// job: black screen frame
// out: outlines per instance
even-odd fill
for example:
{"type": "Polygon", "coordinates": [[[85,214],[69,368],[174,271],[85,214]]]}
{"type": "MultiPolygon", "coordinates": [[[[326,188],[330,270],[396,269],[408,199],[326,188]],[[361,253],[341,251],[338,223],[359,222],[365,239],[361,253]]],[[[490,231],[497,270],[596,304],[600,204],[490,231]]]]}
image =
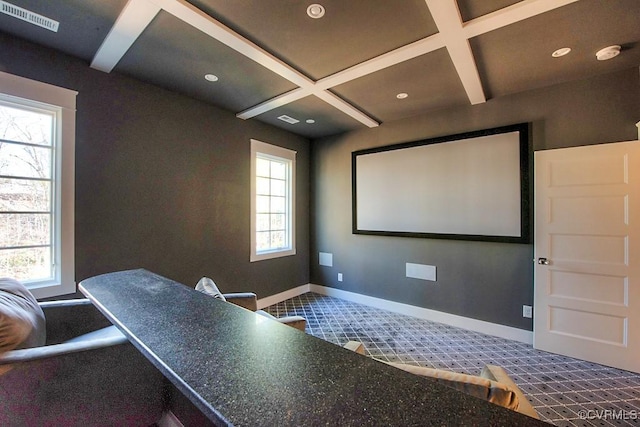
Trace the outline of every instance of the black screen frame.
{"type": "Polygon", "coordinates": [[[531,242],[532,219],[531,208],[531,143],[531,126],[529,122],[510,125],[414,141],[400,143],[360,150],[352,152],[352,233],[362,235],[387,236],[421,238],[480,241],[527,244],[531,242]],[[357,223],[357,162],[358,156],[417,147],[427,145],[444,143],[511,132],[519,132],[520,184],[520,236],[500,236],[476,234],[457,234],[430,232],[383,231],[360,229],[357,223]]]}

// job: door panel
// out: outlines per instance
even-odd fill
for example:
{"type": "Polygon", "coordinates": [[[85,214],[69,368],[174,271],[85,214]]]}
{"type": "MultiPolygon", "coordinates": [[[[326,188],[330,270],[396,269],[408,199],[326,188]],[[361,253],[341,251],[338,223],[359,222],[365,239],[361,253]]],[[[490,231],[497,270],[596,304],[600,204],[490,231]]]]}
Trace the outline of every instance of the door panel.
{"type": "Polygon", "coordinates": [[[535,263],[534,345],[540,349],[633,371],[640,373],[640,223],[640,141],[627,142],[535,152],[535,249],[536,259],[544,258],[548,261],[535,263]]]}
{"type": "Polygon", "coordinates": [[[623,306],[628,304],[628,281],[626,277],[622,276],[610,276],[599,274],[589,274],[554,270],[549,273],[549,295],[555,297],[606,304],[618,305],[623,306]]]}
{"type": "MultiPolygon", "coordinates": [[[[550,182],[552,187],[596,185],[617,184],[627,183],[628,160],[625,155],[608,155],[604,153],[600,155],[590,155],[585,153],[583,158],[579,159],[559,159],[551,162],[549,166],[550,182]]],[[[562,150],[570,150],[594,147],[602,147],[600,146],[590,146],[588,147],[576,147],[562,150]]],[[[559,150],[549,150],[552,151],[561,151],[559,150]]]]}
{"type": "Polygon", "coordinates": [[[576,338],[611,344],[623,345],[626,340],[626,318],[622,317],[578,310],[574,310],[562,307],[550,307],[550,331],[558,334],[576,337],[576,338]]]}
{"type": "Polygon", "coordinates": [[[585,232],[589,231],[593,233],[600,234],[610,231],[612,226],[616,224],[621,227],[627,225],[626,213],[628,212],[628,199],[626,196],[619,195],[608,197],[579,197],[556,199],[550,200],[550,211],[551,225],[555,222],[566,225],[565,232],[585,232]],[[592,214],[588,216],[582,215],[582,213],[587,211],[592,214]]]}
{"type": "Polygon", "coordinates": [[[616,265],[625,265],[628,253],[627,236],[605,235],[590,235],[564,234],[554,233],[549,236],[550,241],[548,255],[556,264],[561,261],[568,262],[616,265]]]}

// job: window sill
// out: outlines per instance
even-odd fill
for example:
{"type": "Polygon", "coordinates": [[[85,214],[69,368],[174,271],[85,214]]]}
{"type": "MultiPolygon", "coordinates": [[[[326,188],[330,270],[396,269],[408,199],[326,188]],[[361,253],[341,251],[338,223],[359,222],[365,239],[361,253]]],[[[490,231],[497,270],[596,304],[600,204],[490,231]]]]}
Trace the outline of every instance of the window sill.
{"type": "Polygon", "coordinates": [[[257,254],[251,254],[250,258],[250,262],[262,261],[263,260],[278,258],[295,255],[296,253],[295,249],[291,249],[287,250],[281,250],[277,251],[265,252],[257,254]]]}
{"type": "Polygon", "coordinates": [[[75,282],[71,281],[67,283],[62,283],[52,280],[50,281],[24,282],[24,285],[34,296],[37,299],[59,296],[76,292],[76,286],[75,282]]]}

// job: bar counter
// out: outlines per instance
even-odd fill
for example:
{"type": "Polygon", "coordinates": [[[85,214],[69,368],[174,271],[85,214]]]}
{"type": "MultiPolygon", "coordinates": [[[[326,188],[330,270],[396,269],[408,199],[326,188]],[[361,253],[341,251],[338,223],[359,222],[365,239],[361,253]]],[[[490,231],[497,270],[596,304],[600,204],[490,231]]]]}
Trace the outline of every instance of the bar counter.
{"type": "Polygon", "coordinates": [[[81,281],[79,288],[108,319],[122,331],[139,351],[145,356],[215,425],[230,426],[370,426],[481,425],[528,426],[547,425],[542,422],[440,385],[429,379],[416,376],[309,335],[244,309],[200,293],[189,287],[145,270],[140,269],[106,274],[81,281]]]}

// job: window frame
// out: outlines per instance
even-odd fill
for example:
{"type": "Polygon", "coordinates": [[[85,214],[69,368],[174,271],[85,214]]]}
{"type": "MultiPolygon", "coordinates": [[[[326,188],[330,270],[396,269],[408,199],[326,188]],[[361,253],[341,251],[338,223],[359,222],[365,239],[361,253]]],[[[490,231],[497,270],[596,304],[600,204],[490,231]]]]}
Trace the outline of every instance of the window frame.
{"type": "Polygon", "coordinates": [[[75,271],[75,235],[74,230],[75,216],[75,138],[76,116],[76,99],[78,92],[72,90],[9,74],[0,71],[0,97],[3,101],[25,107],[25,109],[34,108],[53,112],[55,116],[53,148],[55,162],[52,173],[53,185],[53,214],[54,220],[51,226],[55,237],[51,243],[54,250],[54,257],[52,261],[54,268],[53,278],[48,280],[24,281],[25,286],[38,298],[44,298],[76,292],[75,271]]]}
{"type": "Polygon", "coordinates": [[[250,262],[296,255],[296,222],[295,218],[296,168],[296,151],[277,146],[253,139],[251,140],[251,239],[250,262]],[[256,164],[259,157],[283,162],[287,164],[286,214],[287,220],[287,237],[289,244],[286,248],[257,252],[257,246],[257,177],[256,164]]]}

